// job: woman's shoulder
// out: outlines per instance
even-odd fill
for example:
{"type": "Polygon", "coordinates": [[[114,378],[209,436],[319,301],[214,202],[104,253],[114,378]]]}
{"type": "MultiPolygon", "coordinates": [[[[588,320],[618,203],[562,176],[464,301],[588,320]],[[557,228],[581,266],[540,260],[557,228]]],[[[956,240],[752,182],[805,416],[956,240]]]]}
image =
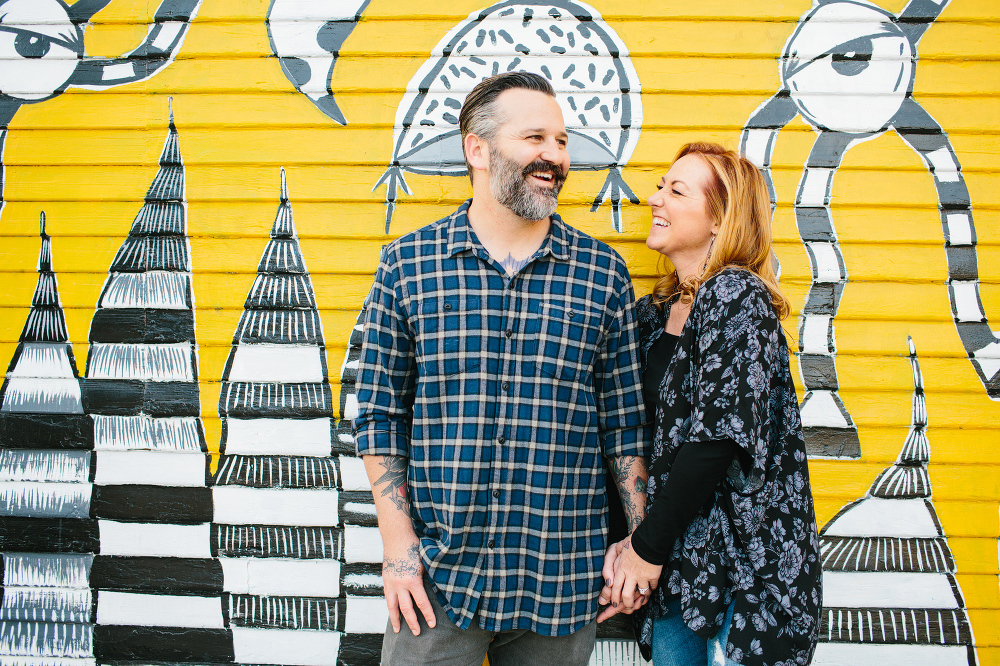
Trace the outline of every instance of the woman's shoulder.
{"type": "Polygon", "coordinates": [[[701,300],[713,303],[729,304],[735,302],[741,304],[745,303],[749,300],[759,300],[765,303],[770,303],[770,293],[764,283],[757,275],[750,271],[739,267],[726,267],[706,280],[701,286],[699,293],[701,300]]]}

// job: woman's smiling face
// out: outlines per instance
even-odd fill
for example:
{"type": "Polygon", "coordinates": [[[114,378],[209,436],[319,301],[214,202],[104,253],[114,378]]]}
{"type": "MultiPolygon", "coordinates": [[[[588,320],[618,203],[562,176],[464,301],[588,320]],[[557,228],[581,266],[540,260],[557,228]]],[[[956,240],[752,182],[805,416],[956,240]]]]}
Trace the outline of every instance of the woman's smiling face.
{"type": "Polygon", "coordinates": [[[646,241],[647,247],[667,256],[675,266],[696,261],[705,261],[714,234],[718,233],[718,224],[709,210],[707,191],[714,175],[706,160],[697,154],[688,154],[675,161],[665,176],[660,180],[656,191],[647,200],[652,212],[652,226],[646,241]]]}

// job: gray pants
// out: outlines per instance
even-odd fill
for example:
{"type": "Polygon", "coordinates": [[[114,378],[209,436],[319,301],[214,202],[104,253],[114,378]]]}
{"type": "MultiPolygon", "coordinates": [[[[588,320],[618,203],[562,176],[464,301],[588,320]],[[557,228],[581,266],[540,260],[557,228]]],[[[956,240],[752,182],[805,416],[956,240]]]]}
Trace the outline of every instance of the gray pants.
{"type": "Polygon", "coordinates": [[[596,621],[571,634],[564,636],[545,636],[524,629],[504,631],[496,633],[482,629],[475,624],[465,631],[453,624],[438,601],[436,593],[425,577],[424,584],[437,621],[435,628],[429,628],[421,612],[417,611],[420,627],[420,636],[414,636],[403,620],[398,635],[389,624],[384,637],[381,662],[383,666],[420,666],[427,664],[446,666],[482,666],[484,658],[488,655],[490,666],[525,666],[533,664],[548,666],[587,666],[595,646],[596,621]]]}

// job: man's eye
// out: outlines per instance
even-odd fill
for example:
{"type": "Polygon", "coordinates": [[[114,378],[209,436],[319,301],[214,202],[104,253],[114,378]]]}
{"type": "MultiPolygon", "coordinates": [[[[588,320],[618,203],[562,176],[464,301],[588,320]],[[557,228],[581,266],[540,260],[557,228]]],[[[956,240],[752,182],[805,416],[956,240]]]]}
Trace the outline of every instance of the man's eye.
{"type": "Polygon", "coordinates": [[[677,195],[680,196],[682,196],[682,193],[675,189],[673,189],[672,192],[677,195]]]}

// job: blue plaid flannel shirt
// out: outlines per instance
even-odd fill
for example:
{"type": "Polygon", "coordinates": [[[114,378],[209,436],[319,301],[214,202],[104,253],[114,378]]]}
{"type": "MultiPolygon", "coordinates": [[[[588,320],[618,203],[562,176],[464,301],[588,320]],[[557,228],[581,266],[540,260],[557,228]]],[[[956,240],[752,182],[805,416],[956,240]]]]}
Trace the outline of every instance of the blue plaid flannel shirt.
{"type": "Polygon", "coordinates": [[[548,239],[518,274],[510,278],[477,240],[467,220],[468,201],[450,216],[398,239],[385,249],[367,302],[356,390],[360,413],[353,423],[358,455],[402,456],[409,459],[408,486],[413,521],[425,567],[452,622],[465,629],[476,619],[485,630],[527,629],[543,635],[568,635],[593,621],[596,616],[607,530],[604,456],[644,455],[645,424],[630,277],[622,258],[605,244],[570,227],[554,214],[548,239]]]}

